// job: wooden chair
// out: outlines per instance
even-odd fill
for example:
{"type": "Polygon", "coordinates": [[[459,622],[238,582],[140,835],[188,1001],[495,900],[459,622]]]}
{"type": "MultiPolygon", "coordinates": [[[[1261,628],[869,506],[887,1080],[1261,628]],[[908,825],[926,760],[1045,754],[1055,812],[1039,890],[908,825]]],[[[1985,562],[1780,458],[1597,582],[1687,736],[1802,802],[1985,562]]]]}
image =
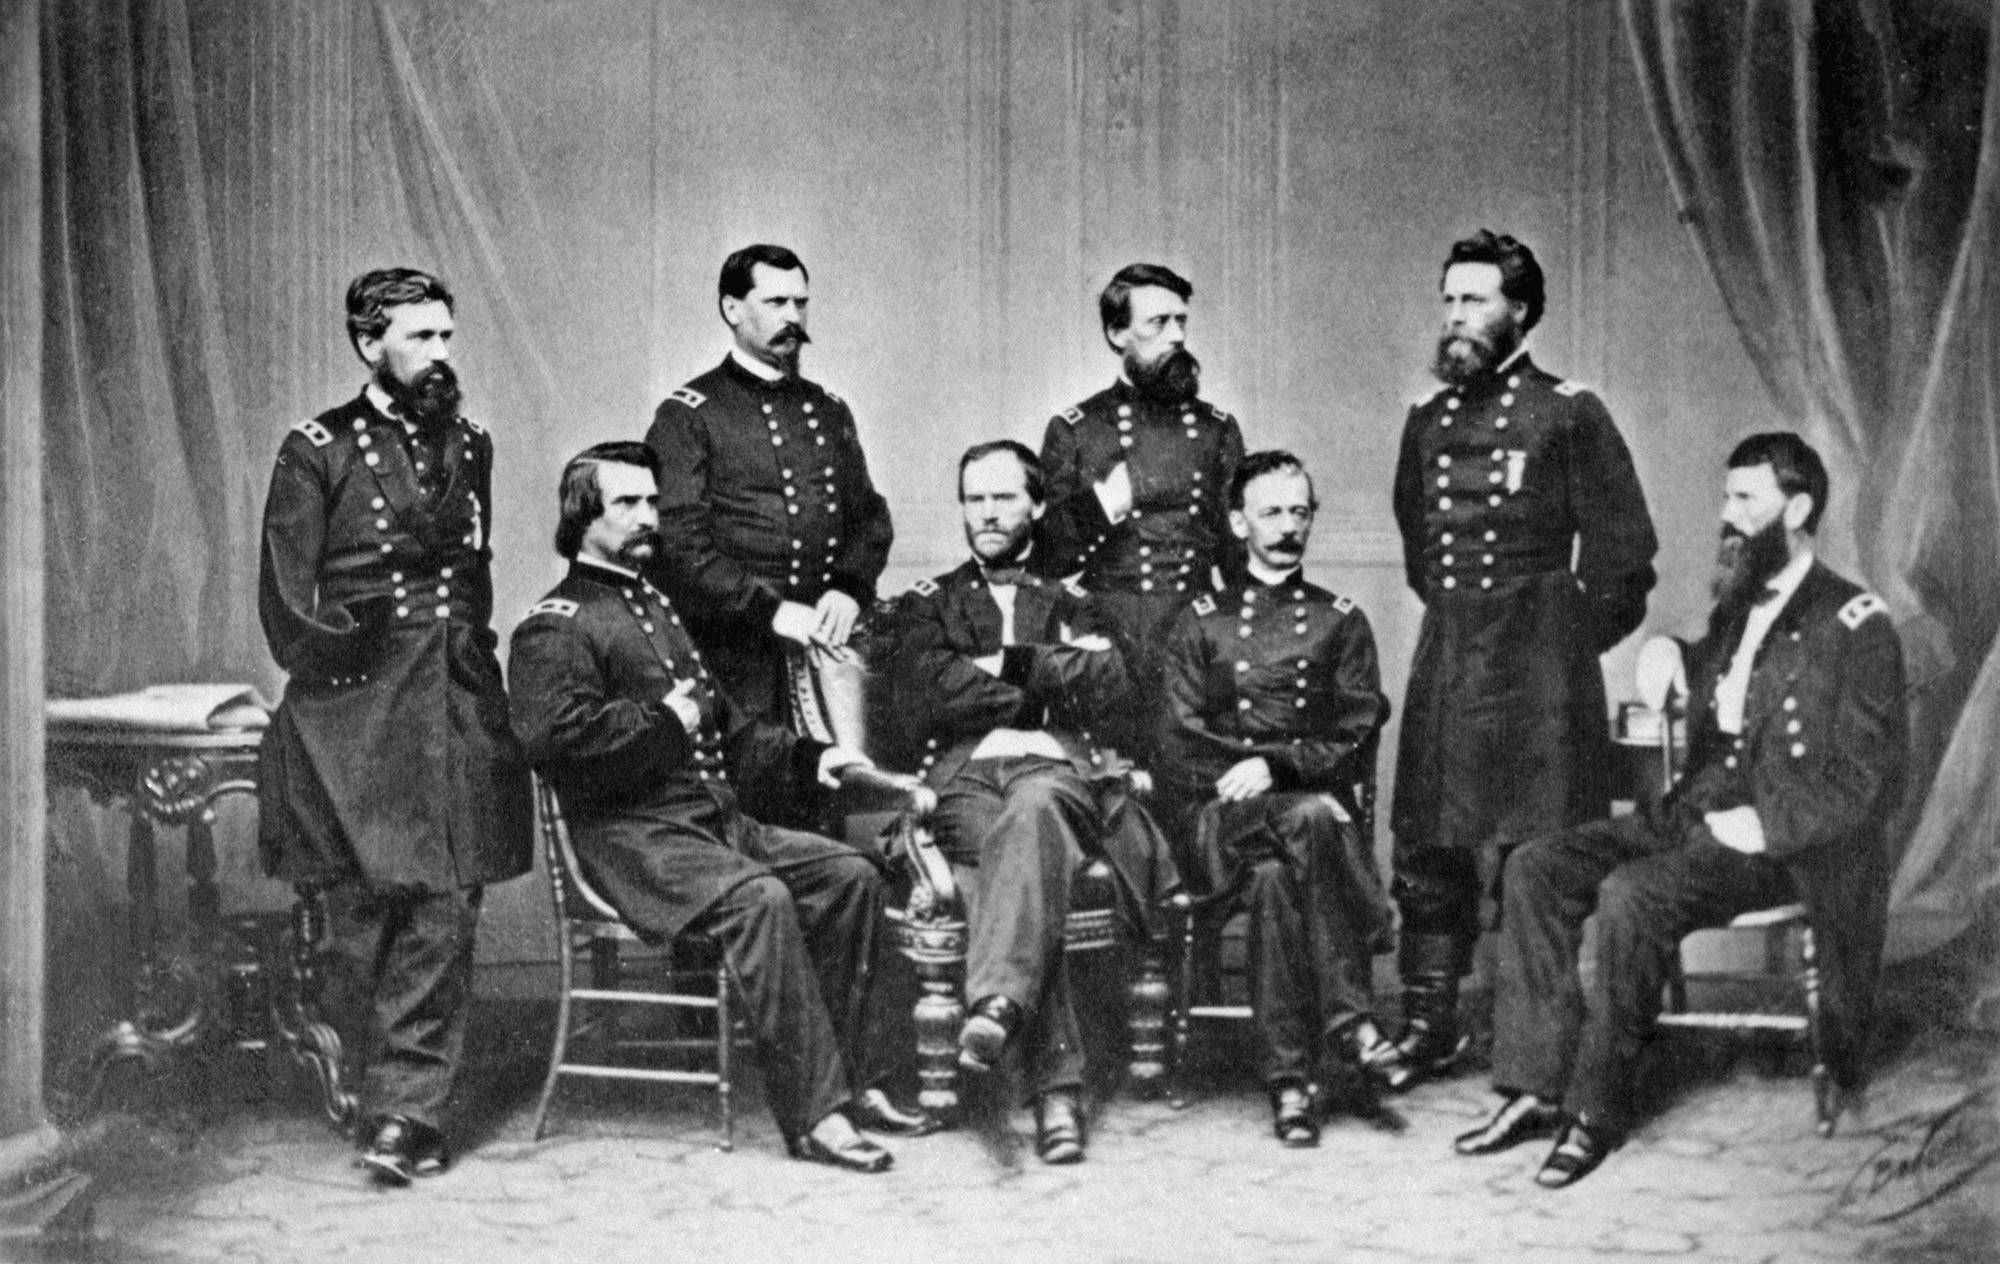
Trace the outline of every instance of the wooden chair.
{"type": "MultiPolygon", "coordinates": [[[[1246,1022],[1254,1017],[1251,1005],[1227,1000],[1223,990],[1230,975],[1243,979],[1243,972],[1225,969],[1222,945],[1233,926],[1248,915],[1237,900],[1200,899],[1181,891],[1167,901],[1180,929],[1177,985],[1169,1014],[1171,1053],[1166,1088],[1169,1103],[1177,1109],[1185,1107],[1185,1070],[1192,1025],[1196,1020],[1246,1022]]],[[[1343,803],[1338,794],[1321,795],[1341,821],[1355,820],[1364,839],[1373,847],[1378,734],[1371,736],[1359,759],[1365,775],[1353,784],[1350,803],[1343,803]]]]}
{"type": "Polygon", "coordinates": [[[705,936],[680,935],[664,949],[666,991],[621,989],[621,947],[641,940],[583,877],[556,796],[546,782],[536,778],[536,803],[557,928],[560,982],[555,1040],[546,1079],[533,1118],[532,1137],[541,1141],[558,1083],[563,1076],[692,1084],[714,1087],[718,1101],[722,1151],[734,1148],[731,1074],[735,1024],[731,1000],[732,982],[718,946],[705,936]],[[584,1007],[647,1007],[712,1013],[714,1033],[642,1039],[620,1034],[617,1009],[584,1017],[584,1007]],[[711,1053],[714,1069],[633,1065],[607,1060],[618,1053],[643,1053],[661,1056],[711,1053]],[[597,1042],[606,1061],[574,1062],[567,1060],[574,1042],[597,1042]],[[588,954],[592,985],[577,987],[577,958],[588,954]],[[682,980],[712,985],[690,989],[680,986],[682,980]]]}
{"type": "MultiPolygon", "coordinates": [[[[1762,968],[1687,973],[1683,957],[1686,940],[1669,964],[1664,1007],[1656,1022],[1662,1028],[1758,1033],[1777,1033],[1797,1038],[1808,1054],[1818,1134],[1830,1137],[1836,1125],[1840,1105],[1826,1066],[1821,1035],[1821,985],[1814,933],[1803,904],[1793,903],[1738,915],[1723,930],[1738,934],[1758,934],[1763,937],[1762,968]],[[1710,984],[1744,986],[1777,982],[1797,997],[1794,1012],[1771,1012],[1765,1009],[1689,1010],[1688,984],[1691,977],[1710,984]],[[1791,948],[1797,943],[1796,966],[1791,948]]],[[[1676,782],[1685,753],[1676,743],[1677,702],[1683,702],[1670,687],[1663,712],[1657,720],[1661,794],[1676,782]]],[[[1633,739],[1627,734],[1618,740],[1631,746],[1633,739]]]]}

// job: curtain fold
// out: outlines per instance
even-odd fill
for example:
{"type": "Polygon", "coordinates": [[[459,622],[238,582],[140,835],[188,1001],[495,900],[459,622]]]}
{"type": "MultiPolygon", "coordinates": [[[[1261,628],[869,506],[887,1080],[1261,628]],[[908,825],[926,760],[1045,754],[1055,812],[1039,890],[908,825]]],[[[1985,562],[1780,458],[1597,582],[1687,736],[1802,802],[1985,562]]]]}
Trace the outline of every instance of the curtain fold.
{"type": "Polygon", "coordinates": [[[357,391],[364,372],[345,343],[341,302],[347,280],[369,267],[403,262],[440,271],[461,295],[461,317],[496,345],[471,390],[483,408],[523,418],[553,409],[557,386],[535,327],[562,301],[541,298],[560,271],[499,96],[453,11],[404,0],[65,0],[45,5],[45,248],[49,682],[52,695],[102,693],[178,679],[276,680],[255,617],[258,529],[269,464],[287,427],[357,391]]]}
{"type": "Polygon", "coordinates": [[[1913,750],[1911,791],[1893,832],[1904,851],[1890,901],[1889,959],[1921,956],[1994,914],[2000,882],[2000,802],[1992,760],[2000,687],[2000,365],[1993,252],[2000,243],[2000,19],[1989,5],[1941,0],[1621,0],[1624,24],[1651,123],[1681,215],[1774,402],[1825,453],[1835,478],[1832,513],[1820,546],[1832,562],[1855,571],[1890,602],[1908,658],[1913,750]]]}

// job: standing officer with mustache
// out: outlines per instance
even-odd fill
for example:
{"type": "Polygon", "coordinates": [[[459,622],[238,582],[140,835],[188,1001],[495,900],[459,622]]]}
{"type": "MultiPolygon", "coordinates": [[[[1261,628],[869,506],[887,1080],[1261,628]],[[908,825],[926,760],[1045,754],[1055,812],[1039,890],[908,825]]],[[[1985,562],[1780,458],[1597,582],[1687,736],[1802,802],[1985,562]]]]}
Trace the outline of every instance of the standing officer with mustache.
{"type": "Polygon", "coordinates": [[[1275,1136],[1288,1148],[1317,1145],[1320,1125],[1308,1092],[1316,1074],[1350,1066],[1381,1081],[1401,1074],[1396,1051],[1372,1019],[1372,959],[1387,946],[1390,917],[1356,785],[1372,783],[1376,736],[1389,713],[1370,625],[1354,602],[1304,580],[1301,563],[1317,506],[1309,475],[1290,453],[1266,450],[1244,458],[1228,488],[1231,528],[1247,544],[1247,575],[1222,592],[1201,594],[1179,617],[1164,652],[1166,702],[1158,772],[1193,844],[1180,869],[1196,898],[1248,905],[1252,1008],[1262,1048],[1261,1071],[1273,1103],[1275,1136]]]}
{"type": "Polygon", "coordinates": [[[690,630],[725,690],[748,716],[786,723],[787,650],[844,648],[861,608],[872,603],[894,534],[888,505],[873,486],[851,413],[843,400],[800,376],[801,349],[807,341],[808,272],[799,257],[784,247],[757,243],[729,255],[719,276],[718,309],[735,342],[722,364],[672,391],[660,405],[645,440],[660,458],[660,520],[666,549],[653,574],[685,612],[690,630]]]}
{"type": "MultiPolygon", "coordinates": [[[[1083,586],[1092,592],[1121,635],[1138,698],[1157,698],[1162,643],[1175,618],[1192,597],[1213,587],[1212,571],[1230,540],[1227,489],[1244,452],[1241,431],[1232,415],[1198,397],[1200,364],[1185,346],[1192,284],[1163,265],[1136,262],[1119,270],[1099,297],[1104,340],[1122,359],[1117,382],[1050,420],[1039,456],[1048,491],[1046,573],[1060,575],[1081,569],[1083,586]]],[[[1151,734],[1143,724],[1132,745],[1141,760],[1151,734]]]]}
{"type": "Polygon", "coordinates": [[[264,511],[259,607],[271,653],[291,679],[260,751],[260,846],[270,875],[326,898],[334,992],[369,1016],[364,1032],[347,1032],[365,1072],[361,1086],[365,1162],[380,1182],[403,1185],[448,1163],[441,1115],[460,1061],[482,886],[526,873],[531,863],[531,806],[526,762],[512,734],[491,625],[492,442],[484,429],[457,412],[461,394],[447,359],[454,328],[452,296],[436,278],[408,268],[369,272],[350,285],[346,298],[349,338],[372,376],[357,399],[297,425],[280,446],[264,511]]]}
{"type": "Polygon", "coordinates": [[[1417,1075],[1442,1072],[1461,1052],[1456,1013],[1459,978],[1470,969],[1482,894],[1508,849],[1537,835],[1608,812],[1609,733],[1599,656],[1635,629],[1644,618],[1657,542],[1630,454],[1604,406],[1592,392],[1535,366],[1521,344],[1545,310],[1544,277],[1530,249],[1514,239],[1482,230],[1452,246],[1439,285],[1446,317],[1433,370],[1445,385],[1408,412],[1394,484],[1394,510],[1403,540],[1408,584],[1426,604],[1406,696],[1393,805],[1395,896],[1402,919],[1399,967],[1404,986],[1402,1056],[1417,1075]]]}

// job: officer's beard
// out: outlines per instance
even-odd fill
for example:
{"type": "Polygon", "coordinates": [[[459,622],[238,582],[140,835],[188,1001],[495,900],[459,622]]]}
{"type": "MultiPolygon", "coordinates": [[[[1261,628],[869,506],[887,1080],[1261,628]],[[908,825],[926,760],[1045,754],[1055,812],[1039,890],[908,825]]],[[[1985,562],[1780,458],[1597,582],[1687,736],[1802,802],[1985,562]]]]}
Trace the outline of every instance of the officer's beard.
{"type": "Polygon", "coordinates": [[[1464,330],[1446,333],[1440,337],[1431,369],[1435,376],[1451,386],[1464,387],[1493,372],[1519,348],[1523,335],[1510,313],[1503,313],[1483,331],[1464,330]]]}
{"type": "Polygon", "coordinates": [[[376,369],[377,381],[398,407],[403,416],[423,429],[449,423],[458,417],[462,396],[456,375],[447,363],[435,363],[420,372],[414,381],[406,384],[397,377],[385,359],[376,369]]]}
{"type": "Polygon", "coordinates": [[[1709,619],[1710,632],[1718,633],[1744,617],[1768,585],[1791,559],[1783,515],[1777,515],[1764,527],[1749,536],[1727,524],[1722,527],[1711,590],[1716,602],[1709,619]]]}
{"type": "Polygon", "coordinates": [[[1125,360],[1126,373],[1140,396],[1151,401],[1171,405],[1180,405],[1193,400],[1198,392],[1201,367],[1197,358],[1184,347],[1177,347],[1149,364],[1141,363],[1128,354],[1125,360]]]}
{"type": "Polygon", "coordinates": [[[663,538],[658,531],[648,528],[642,528],[632,533],[618,548],[615,559],[619,565],[634,571],[643,571],[659,556],[663,547],[663,538]]]}

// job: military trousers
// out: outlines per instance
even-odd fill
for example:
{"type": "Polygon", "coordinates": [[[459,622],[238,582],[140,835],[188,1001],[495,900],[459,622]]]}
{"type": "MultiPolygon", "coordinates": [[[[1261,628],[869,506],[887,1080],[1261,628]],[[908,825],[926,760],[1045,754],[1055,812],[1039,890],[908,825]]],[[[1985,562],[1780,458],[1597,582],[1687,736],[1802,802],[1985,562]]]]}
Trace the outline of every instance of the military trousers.
{"type": "Polygon", "coordinates": [[[1084,859],[1083,840],[1100,834],[1104,826],[1091,788],[1066,761],[1029,757],[969,761],[941,790],[935,820],[941,848],[951,862],[966,902],[969,925],[966,994],[971,1003],[1001,995],[1021,1006],[1027,1018],[1019,1036],[1026,1091],[1032,1096],[1083,1084],[1084,1056],[1064,949],[1064,934],[1074,876],[1084,859]]]}
{"type": "Polygon", "coordinates": [[[1503,905],[1496,968],[1493,1084],[1502,1091],[1531,1093],[1616,1134],[1630,1128],[1634,1069],[1658,1017],[1670,965],[1683,937],[1694,930],[1722,926],[1741,913],[1788,903],[1795,898],[1788,870],[1771,856],[1741,854],[1718,842],[1697,817],[1664,814],[1610,818],[1535,840],[1514,851],[1503,874],[1503,905]],[[1583,924],[1596,911],[1593,977],[1586,983],[1578,973],[1583,924]]]}
{"type": "Polygon", "coordinates": [[[1385,944],[1390,916],[1372,854],[1372,842],[1322,795],[1280,791],[1236,802],[1212,801],[1202,809],[1195,831],[1196,856],[1189,862],[1218,877],[1213,886],[1225,907],[1243,906],[1249,912],[1248,947],[1251,1004],[1261,1047],[1260,1072],[1272,1087],[1309,1081],[1317,1047],[1373,1012],[1372,961],[1385,944]]]}
{"type": "Polygon", "coordinates": [[[364,1122],[398,1115],[441,1130],[444,1110],[462,1061],[482,887],[436,891],[376,885],[357,880],[324,889],[328,936],[323,952],[328,974],[330,1013],[342,1028],[359,1081],[364,1122]]]}

